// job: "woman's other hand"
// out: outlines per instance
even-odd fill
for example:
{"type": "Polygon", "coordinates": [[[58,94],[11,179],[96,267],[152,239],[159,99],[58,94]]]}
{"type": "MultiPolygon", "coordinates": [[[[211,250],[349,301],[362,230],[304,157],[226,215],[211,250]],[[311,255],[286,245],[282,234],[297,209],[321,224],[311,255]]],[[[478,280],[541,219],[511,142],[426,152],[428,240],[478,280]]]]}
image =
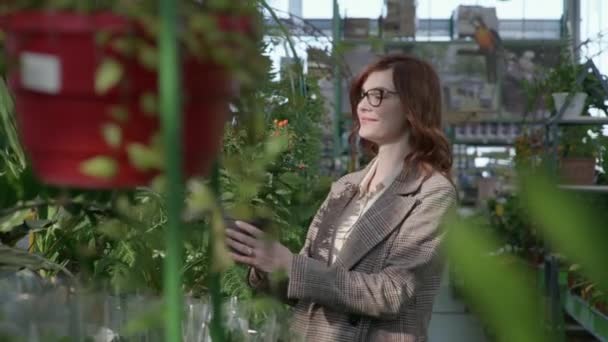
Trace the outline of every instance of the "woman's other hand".
{"type": "Polygon", "coordinates": [[[242,221],[235,221],[236,227],[229,227],[226,231],[226,244],[234,251],[230,254],[234,261],[251,266],[262,272],[271,273],[279,271],[284,271],[290,274],[293,255],[289,249],[278,242],[268,238],[263,231],[252,225],[242,221]]]}

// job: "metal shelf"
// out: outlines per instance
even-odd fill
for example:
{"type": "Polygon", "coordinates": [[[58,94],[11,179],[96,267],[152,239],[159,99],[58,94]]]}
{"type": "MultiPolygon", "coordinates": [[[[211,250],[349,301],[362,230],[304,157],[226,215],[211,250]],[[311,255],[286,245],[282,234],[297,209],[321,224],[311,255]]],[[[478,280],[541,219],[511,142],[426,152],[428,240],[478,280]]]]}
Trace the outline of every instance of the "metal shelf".
{"type": "MultiPolygon", "coordinates": [[[[404,38],[406,39],[396,38],[371,36],[367,38],[350,38],[348,37],[342,38],[340,42],[349,45],[369,45],[381,43],[387,47],[413,47],[417,45],[443,45],[466,44],[476,45],[475,41],[471,39],[456,39],[434,40],[427,40],[411,38],[404,38]]],[[[543,45],[558,45],[564,43],[560,40],[503,40],[503,46],[519,46],[523,47],[543,45]]]]}
{"type": "Polygon", "coordinates": [[[514,139],[510,141],[508,140],[495,140],[487,139],[489,140],[483,139],[458,139],[453,141],[453,144],[459,145],[463,145],[486,146],[513,146],[514,142],[514,139]]]}
{"type": "Polygon", "coordinates": [[[608,125],[608,117],[582,117],[578,118],[563,118],[557,121],[558,124],[565,125],[571,125],[594,124],[604,124],[608,125]]]}
{"type": "MultiPolygon", "coordinates": [[[[498,26],[498,32],[504,41],[531,41],[547,43],[558,42],[561,38],[561,23],[560,19],[499,19],[498,26]]],[[[331,18],[299,18],[294,16],[290,18],[280,18],[281,23],[289,28],[293,35],[311,35],[310,31],[315,31],[331,37],[333,25],[331,18]],[[299,26],[305,26],[305,29],[298,29],[299,26]]],[[[451,34],[452,19],[448,18],[417,18],[417,22],[415,35],[421,38],[449,37],[451,34]]],[[[369,18],[369,28],[370,32],[379,32],[378,18],[369,18]]],[[[270,18],[265,18],[265,25],[276,28],[277,24],[270,18]]]]}
{"type": "Polygon", "coordinates": [[[587,192],[604,193],[608,193],[608,186],[604,185],[559,185],[559,188],[565,190],[582,191],[587,192]]]}
{"type": "Polygon", "coordinates": [[[563,303],[565,311],[583,327],[601,341],[608,341],[608,317],[594,308],[587,302],[581,298],[572,294],[568,291],[565,291],[563,303]]]}

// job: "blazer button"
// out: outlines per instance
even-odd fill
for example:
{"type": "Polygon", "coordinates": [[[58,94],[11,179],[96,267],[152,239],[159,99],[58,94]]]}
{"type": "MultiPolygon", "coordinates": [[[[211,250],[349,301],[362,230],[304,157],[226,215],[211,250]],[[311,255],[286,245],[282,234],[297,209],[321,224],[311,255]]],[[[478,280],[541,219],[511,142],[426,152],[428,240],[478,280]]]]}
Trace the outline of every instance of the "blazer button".
{"type": "Polygon", "coordinates": [[[348,323],[352,326],[357,326],[359,324],[361,317],[357,315],[349,315],[348,318],[348,323]]]}

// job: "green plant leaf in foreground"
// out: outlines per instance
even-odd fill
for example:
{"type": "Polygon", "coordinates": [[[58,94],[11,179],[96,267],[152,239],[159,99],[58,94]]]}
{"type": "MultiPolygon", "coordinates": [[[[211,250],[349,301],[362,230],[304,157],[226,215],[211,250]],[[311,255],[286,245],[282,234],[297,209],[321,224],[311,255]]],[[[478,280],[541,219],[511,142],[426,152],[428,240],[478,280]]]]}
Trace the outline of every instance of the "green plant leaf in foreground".
{"type": "Polygon", "coordinates": [[[163,166],[163,157],[161,152],[156,148],[154,146],[150,147],[140,143],[132,143],[127,146],[127,151],[130,163],[137,169],[143,171],[147,171],[155,169],[161,169],[163,166]]]}
{"type": "Polygon", "coordinates": [[[105,94],[108,90],[115,86],[119,82],[123,75],[123,68],[121,64],[117,61],[109,58],[102,61],[96,72],[95,83],[95,89],[96,93],[101,95],[105,94]]]}
{"type": "Polygon", "coordinates": [[[107,123],[102,126],[102,134],[107,144],[112,147],[116,148],[120,146],[122,139],[122,129],[117,124],[111,123],[107,123]]]}
{"type": "Polygon", "coordinates": [[[52,262],[38,255],[30,253],[21,249],[0,245],[0,268],[13,268],[16,270],[22,268],[26,268],[32,270],[49,269],[62,271],[68,275],[73,276],[69,271],[60,265],[52,262]]]}
{"type": "Polygon", "coordinates": [[[89,159],[81,163],[80,167],[80,171],[84,174],[92,177],[109,179],[114,177],[118,171],[118,163],[112,158],[104,156],[97,156],[89,159]]]}
{"type": "Polygon", "coordinates": [[[608,289],[608,268],[606,264],[608,257],[608,250],[606,246],[608,242],[608,232],[605,221],[599,218],[606,213],[595,213],[588,207],[584,206],[573,197],[574,192],[568,192],[558,189],[551,177],[541,174],[529,174],[522,179],[522,196],[533,220],[537,221],[544,236],[549,243],[552,250],[560,252],[576,263],[581,264],[583,272],[590,278],[598,282],[599,288],[608,289]]]}
{"type": "Polygon", "coordinates": [[[504,258],[489,255],[489,252],[497,249],[496,243],[490,238],[484,236],[479,226],[471,221],[460,218],[455,214],[451,214],[446,221],[449,228],[449,232],[446,237],[446,248],[449,256],[450,264],[464,281],[464,291],[480,318],[486,322],[496,334],[498,341],[539,342],[546,341],[542,328],[543,324],[540,306],[541,295],[537,290],[533,280],[522,265],[517,263],[506,263],[504,258]]]}

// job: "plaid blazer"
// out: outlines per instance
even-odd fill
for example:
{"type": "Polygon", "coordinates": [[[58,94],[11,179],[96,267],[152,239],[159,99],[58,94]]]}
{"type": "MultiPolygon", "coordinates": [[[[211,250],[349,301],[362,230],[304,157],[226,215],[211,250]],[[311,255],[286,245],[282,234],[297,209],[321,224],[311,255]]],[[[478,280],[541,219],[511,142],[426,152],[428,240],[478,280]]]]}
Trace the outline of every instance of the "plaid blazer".
{"type": "MultiPolygon", "coordinates": [[[[304,247],[294,258],[288,282],[274,294],[295,304],[292,331],[306,340],[315,342],[390,341],[416,342],[427,341],[427,330],[432,310],[433,301],[438,291],[444,260],[438,252],[443,233],[440,227],[441,218],[456,201],[456,190],[447,178],[437,172],[426,178],[404,169],[382,195],[356,223],[333,264],[330,264],[335,229],[342,211],[357,192],[359,184],[372,163],[364,169],[347,175],[333,183],[329,194],[311,222],[304,247]]],[[[249,285],[263,291],[269,291],[268,276],[254,270],[249,273],[249,285]]]]}

